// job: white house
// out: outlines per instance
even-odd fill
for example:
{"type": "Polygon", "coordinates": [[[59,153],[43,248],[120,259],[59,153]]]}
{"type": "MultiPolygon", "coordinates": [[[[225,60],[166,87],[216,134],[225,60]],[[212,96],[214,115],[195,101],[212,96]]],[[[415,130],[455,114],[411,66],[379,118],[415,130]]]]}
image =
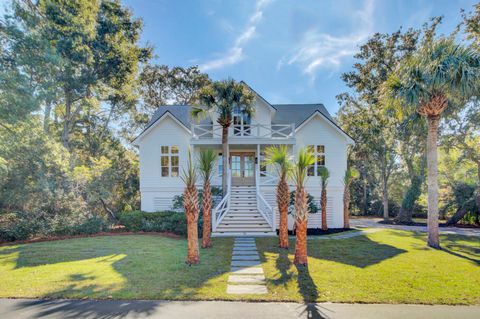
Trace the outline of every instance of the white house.
{"type": "MultiPolygon", "coordinates": [[[[264,149],[270,145],[281,144],[289,145],[293,158],[299,149],[310,146],[315,151],[316,163],[309,169],[306,185],[307,190],[315,199],[319,208],[320,190],[320,179],[317,175],[317,168],[322,165],[326,166],[330,173],[327,191],[327,224],[329,228],[343,228],[343,178],[347,165],[347,146],[354,142],[335,122],[322,104],[286,104],[272,105],[255,92],[255,113],[251,118],[242,113],[239,108],[234,111],[232,124],[229,134],[229,161],[227,194],[213,210],[213,236],[264,235],[273,235],[278,227],[275,188],[277,181],[274,168],[263,164],[264,149]]],[[[219,151],[218,170],[212,184],[221,186],[222,157],[221,138],[221,128],[215,120],[215,114],[199,123],[190,117],[191,106],[184,105],[160,106],[143,132],[135,139],[134,144],[139,147],[140,163],[141,210],[149,212],[171,209],[173,197],[182,193],[184,186],[180,176],[182,168],[186,166],[189,147],[197,155],[200,148],[213,148],[219,151]]],[[[321,228],[321,212],[309,216],[309,228],[321,228]]],[[[289,229],[293,228],[293,218],[289,216],[289,229]]]]}

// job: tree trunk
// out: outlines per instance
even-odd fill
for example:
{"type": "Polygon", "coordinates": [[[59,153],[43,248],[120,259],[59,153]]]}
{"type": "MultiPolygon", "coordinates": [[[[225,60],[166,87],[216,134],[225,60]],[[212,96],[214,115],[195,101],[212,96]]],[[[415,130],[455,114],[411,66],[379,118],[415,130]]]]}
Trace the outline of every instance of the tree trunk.
{"type": "Polygon", "coordinates": [[[307,248],[307,238],[308,216],[308,199],[307,194],[304,187],[297,187],[295,199],[295,225],[296,239],[295,248],[294,265],[308,265],[307,248]]]}
{"type": "Polygon", "coordinates": [[[65,113],[63,127],[62,135],[61,137],[63,146],[68,149],[69,149],[69,132],[71,124],[71,109],[72,105],[70,95],[67,91],[65,94],[65,113]]]}
{"type": "Polygon", "coordinates": [[[448,226],[454,225],[460,221],[466,214],[467,213],[467,209],[464,207],[460,207],[455,213],[446,223],[445,225],[448,226]]]}
{"type": "Polygon", "coordinates": [[[228,126],[222,126],[222,190],[223,196],[225,196],[227,192],[227,172],[229,156],[228,151],[228,126]]]}
{"type": "Polygon", "coordinates": [[[212,246],[211,237],[212,204],[212,196],[210,183],[207,179],[204,184],[203,191],[203,204],[202,202],[203,210],[203,227],[202,244],[202,248],[209,248],[212,246]]]}
{"type": "Polygon", "coordinates": [[[295,228],[296,238],[295,247],[294,264],[297,265],[308,265],[307,246],[307,228],[308,220],[306,219],[304,220],[296,220],[296,224],[295,228]]]}
{"type": "Polygon", "coordinates": [[[368,214],[367,199],[367,189],[368,181],[365,175],[364,174],[363,191],[363,214],[366,215],[368,214]]]}
{"type": "Polygon", "coordinates": [[[44,132],[46,132],[48,135],[50,132],[50,128],[49,130],[50,123],[50,119],[51,111],[52,107],[51,102],[47,101],[46,106],[45,104],[44,118],[43,122],[44,132]]]}
{"type": "Polygon", "coordinates": [[[427,222],[428,234],[428,246],[435,248],[440,248],[439,235],[438,196],[438,173],[437,144],[439,120],[441,118],[437,115],[427,117],[428,123],[427,152],[427,159],[428,179],[427,183],[428,187],[428,218],[427,222]]]}
{"type": "Polygon", "coordinates": [[[478,175],[476,195],[476,199],[475,199],[478,211],[477,210],[477,215],[476,219],[478,225],[479,224],[478,221],[480,214],[480,162],[478,162],[477,165],[477,175],[478,175]]]}
{"type": "Polygon", "coordinates": [[[388,190],[388,182],[385,170],[382,174],[383,174],[383,179],[382,177],[383,183],[383,197],[382,201],[383,205],[383,217],[385,220],[389,219],[389,209],[388,190]]]}
{"type": "Polygon", "coordinates": [[[190,186],[185,189],[184,194],[184,206],[187,223],[187,256],[186,263],[190,265],[199,263],[198,235],[198,217],[199,213],[198,200],[198,193],[195,186],[190,186]]]}
{"type": "Polygon", "coordinates": [[[281,248],[288,249],[289,245],[288,234],[288,209],[290,198],[289,186],[285,178],[282,177],[279,182],[277,189],[277,203],[279,211],[280,218],[279,229],[279,247],[281,248]]]}
{"type": "Polygon", "coordinates": [[[343,197],[343,206],[344,228],[348,229],[349,227],[350,229],[349,220],[349,212],[350,198],[350,194],[349,185],[345,185],[345,187],[343,197]]]}
{"type": "Polygon", "coordinates": [[[100,201],[104,209],[107,212],[107,216],[108,214],[110,220],[115,223],[119,221],[118,220],[114,213],[107,205],[103,198],[100,198],[100,201]]]}
{"type": "Polygon", "coordinates": [[[322,186],[321,197],[321,212],[322,230],[328,230],[327,221],[327,193],[326,188],[322,186]]]}

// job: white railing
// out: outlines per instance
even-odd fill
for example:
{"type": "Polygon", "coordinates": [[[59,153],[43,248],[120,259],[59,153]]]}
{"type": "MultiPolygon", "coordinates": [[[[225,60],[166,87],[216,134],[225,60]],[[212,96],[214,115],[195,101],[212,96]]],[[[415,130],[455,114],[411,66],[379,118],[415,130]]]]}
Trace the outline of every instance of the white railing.
{"type": "Polygon", "coordinates": [[[271,174],[267,172],[262,172],[260,175],[260,180],[257,182],[261,185],[259,186],[273,186],[278,184],[278,181],[279,179],[277,175],[271,174]]]}
{"type": "Polygon", "coordinates": [[[214,209],[212,213],[212,228],[214,232],[220,223],[229,210],[230,208],[231,186],[231,171],[229,168],[227,171],[227,191],[225,195],[221,201],[214,209]]]}
{"type": "MultiPolygon", "coordinates": [[[[229,131],[229,137],[254,138],[284,139],[294,138],[295,134],[295,125],[293,124],[262,124],[240,125],[233,125],[229,131]]],[[[212,124],[192,124],[191,129],[192,138],[197,139],[206,139],[221,138],[222,134],[222,128],[220,125],[212,124]]]]}
{"type": "Polygon", "coordinates": [[[257,208],[258,210],[267,221],[273,231],[275,231],[275,214],[273,209],[268,203],[262,195],[260,189],[260,181],[259,164],[256,164],[256,188],[257,204],[257,208]]]}

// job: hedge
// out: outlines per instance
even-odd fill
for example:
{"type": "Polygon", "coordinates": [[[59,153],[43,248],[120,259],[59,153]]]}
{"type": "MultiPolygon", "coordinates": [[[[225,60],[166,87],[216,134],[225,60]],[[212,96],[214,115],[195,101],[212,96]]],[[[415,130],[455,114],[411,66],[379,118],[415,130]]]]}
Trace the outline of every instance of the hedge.
{"type": "MultiPolygon", "coordinates": [[[[187,232],[187,226],[186,217],[183,212],[168,211],[154,212],[131,211],[127,212],[123,212],[119,214],[119,223],[124,226],[127,231],[138,232],[136,231],[155,232],[170,232],[179,235],[186,236],[187,232]]],[[[201,234],[203,222],[199,217],[199,235],[201,234]]]]}

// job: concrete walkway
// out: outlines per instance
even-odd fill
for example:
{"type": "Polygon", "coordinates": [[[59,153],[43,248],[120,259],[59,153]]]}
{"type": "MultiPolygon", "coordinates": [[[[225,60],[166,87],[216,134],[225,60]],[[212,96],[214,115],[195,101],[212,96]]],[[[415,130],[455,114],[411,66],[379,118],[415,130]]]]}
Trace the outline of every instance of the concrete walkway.
{"type": "Polygon", "coordinates": [[[186,318],[207,319],[226,318],[230,319],[251,318],[265,318],[286,319],[297,318],[362,319],[383,319],[387,318],[410,319],[451,319],[455,318],[470,319],[480,319],[480,306],[431,306],[421,305],[349,304],[333,304],[329,303],[315,304],[281,303],[255,303],[211,301],[103,301],[77,300],[30,300],[20,299],[14,300],[0,299],[0,318],[25,319],[41,318],[56,319],[69,319],[92,318],[110,319],[157,318],[169,318],[182,319],[186,318]]]}
{"type": "Polygon", "coordinates": [[[231,273],[228,280],[227,291],[228,294],[264,294],[268,293],[264,274],[259,257],[254,238],[236,238],[233,249],[231,267],[231,273]]]}
{"type": "MultiPolygon", "coordinates": [[[[400,230],[415,231],[426,232],[428,227],[424,226],[418,226],[396,225],[391,225],[379,223],[383,219],[377,218],[356,218],[350,220],[350,226],[354,228],[376,228],[395,229],[400,230]]],[[[440,227],[439,229],[441,234],[453,234],[471,236],[476,236],[480,237],[480,228],[469,228],[447,227],[440,227]]]]}

